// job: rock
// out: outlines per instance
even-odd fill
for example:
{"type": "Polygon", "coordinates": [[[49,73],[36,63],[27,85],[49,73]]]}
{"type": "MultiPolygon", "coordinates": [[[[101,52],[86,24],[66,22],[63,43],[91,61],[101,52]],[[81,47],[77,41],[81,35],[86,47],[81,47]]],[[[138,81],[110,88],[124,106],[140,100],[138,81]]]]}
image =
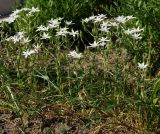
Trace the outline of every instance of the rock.
{"type": "Polygon", "coordinates": [[[0,0],[0,14],[1,16],[5,16],[11,13],[14,8],[14,6],[17,6],[15,5],[19,3],[16,2],[20,1],[18,2],[22,2],[22,0],[0,0]]]}

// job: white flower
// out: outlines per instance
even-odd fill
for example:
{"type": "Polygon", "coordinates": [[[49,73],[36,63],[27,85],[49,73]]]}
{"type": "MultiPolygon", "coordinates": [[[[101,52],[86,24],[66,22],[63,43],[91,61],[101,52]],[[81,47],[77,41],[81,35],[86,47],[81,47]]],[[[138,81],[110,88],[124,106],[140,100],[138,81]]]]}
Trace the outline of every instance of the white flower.
{"type": "Polygon", "coordinates": [[[33,7],[32,7],[30,11],[32,13],[39,12],[40,11],[38,7],[37,8],[33,7]]]}
{"type": "Polygon", "coordinates": [[[25,52],[24,50],[22,55],[26,56],[25,57],[25,58],[29,58],[27,57],[29,56],[34,53],[36,53],[32,50],[28,50],[28,48],[25,52]]]}
{"type": "Polygon", "coordinates": [[[22,10],[17,9],[15,10],[14,10],[12,14],[16,14],[15,15],[19,14],[22,10]]]}
{"type": "Polygon", "coordinates": [[[40,45],[38,43],[37,45],[33,45],[35,53],[38,53],[40,49],[40,45]]]}
{"type": "Polygon", "coordinates": [[[25,32],[21,31],[23,32],[17,32],[16,36],[20,38],[20,39],[24,38],[24,36],[25,32]]]}
{"type": "Polygon", "coordinates": [[[143,69],[147,68],[148,64],[144,64],[144,62],[142,63],[138,63],[138,68],[143,69]]]}
{"type": "Polygon", "coordinates": [[[99,46],[105,46],[109,40],[106,38],[108,37],[104,38],[106,37],[102,37],[98,39],[98,42],[99,46]]]}
{"type": "Polygon", "coordinates": [[[114,22],[110,22],[110,25],[114,27],[114,26],[118,26],[118,23],[114,22]]]}
{"type": "Polygon", "coordinates": [[[87,18],[81,20],[87,23],[90,21],[94,20],[96,17],[97,16],[91,16],[88,18],[87,18]]]}
{"type": "Polygon", "coordinates": [[[51,35],[50,37],[48,33],[43,33],[41,40],[42,39],[50,39],[51,37],[51,35]]]}
{"type": "Polygon", "coordinates": [[[23,44],[26,44],[30,42],[32,40],[29,40],[28,36],[27,38],[23,38],[22,41],[23,44]]]}
{"type": "Polygon", "coordinates": [[[125,35],[126,34],[131,34],[140,32],[144,30],[145,29],[141,29],[138,27],[139,28],[135,28],[124,30],[125,35]]]}
{"type": "Polygon", "coordinates": [[[15,43],[19,42],[24,38],[24,34],[26,33],[23,32],[17,32],[19,33],[15,33],[17,34],[6,39],[6,41],[13,41],[15,43]]]}
{"type": "Polygon", "coordinates": [[[58,17],[57,20],[60,21],[64,18],[61,17],[58,17]]]}
{"type": "Polygon", "coordinates": [[[119,16],[115,18],[116,21],[120,23],[125,23],[127,20],[128,19],[124,16],[119,16]]]}
{"type": "Polygon", "coordinates": [[[141,35],[136,33],[132,34],[132,37],[137,40],[138,39],[142,39],[141,35]]]}
{"type": "Polygon", "coordinates": [[[61,36],[59,35],[63,36],[65,36],[70,33],[68,31],[67,32],[68,28],[64,27],[65,28],[60,28],[60,29],[56,34],[56,36],[61,36]]]}
{"type": "Polygon", "coordinates": [[[39,10],[37,6],[37,8],[33,7],[32,7],[27,15],[30,16],[34,13],[41,11],[39,10]]]}
{"type": "Polygon", "coordinates": [[[109,32],[109,30],[111,26],[108,22],[104,22],[100,25],[100,29],[98,29],[104,32],[109,32]]]}
{"type": "Polygon", "coordinates": [[[38,29],[35,31],[48,31],[49,29],[49,27],[46,27],[42,25],[36,28],[38,29]]]}
{"type": "Polygon", "coordinates": [[[94,23],[100,22],[104,20],[105,19],[97,17],[94,19],[94,23]]]}
{"type": "Polygon", "coordinates": [[[83,19],[81,20],[87,23],[91,20],[88,18],[84,18],[86,19],[83,19]]]}
{"type": "Polygon", "coordinates": [[[58,19],[52,19],[48,21],[49,25],[48,23],[49,28],[54,28],[59,27],[59,26],[61,22],[60,23],[58,19]]]}
{"type": "Polygon", "coordinates": [[[22,8],[19,10],[24,11],[30,11],[30,8],[22,8]]]}
{"type": "Polygon", "coordinates": [[[66,26],[67,25],[70,25],[75,24],[71,22],[73,21],[65,21],[66,26]]]}
{"type": "Polygon", "coordinates": [[[106,18],[106,15],[102,14],[99,14],[95,17],[100,18],[104,18],[102,19],[106,18]]]}
{"type": "Polygon", "coordinates": [[[144,30],[145,29],[141,29],[138,27],[139,28],[135,28],[124,30],[124,33],[132,36],[132,38],[137,39],[141,39],[142,38],[140,34],[138,33],[140,32],[144,30]]]}
{"type": "Polygon", "coordinates": [[[82,53],[78,53],[74,50],[75,51],[70,51],[68,55],[74,58],[80,59],[82,57],[82,53]]]}
{"type": "Polygon", "coordinates": [[[119,23],[124,23],[130,20],[131,19],[136,18],[132,16],[125,16],[121,15],[123,16],[119,16],[114,19],[119,23]]]}
{"type": "Polygon", "coordinates": [[[78,31],[74,31],[73,28],[71,32],[69,32],[69,35],[72,35],[74,37],[80,33],[78,31]]]}
{"type": "Polygon", "coordinates": [[[17,15],[13,13],[13,14],[10,15],[10,16],[0,20],[0,23],[5,22],[9,23],[10,24],[14,22],[18,17],[19,19],[19,15],[17,15]]]}
{"type": "Polygon", "coordinates": [[[87,47],[89,48],[94,48],[99,46],[98,42],[99,44],[99,42],[94,41],[93,43],[88,43],[91,45],[89,46],[87,47]]]}
{"type": "Polygon", "coordinates": [[[4,40],[8,41],[12,41],[12,36],[6,39],[4,40]]]}
{"type": "Polygon", "coordinates": [[[98,39],[99,44],[100,43],[102,42],[106,42],[111,41],[106,38],[108,37],[102,37],[98,39]]]}
{"type": "Polygon", "coordinates": [[[93,20],[95,23],[98,22],[99,22],[103,21],[106,17],[106,15],[102,14],[98,14],[100,15],[95,16],[93,20]]]}
{"type": "Polygon", "coordinates": [[[137,17],[130,16],[126,16],[127,20],[128,22],[128,20],[136,18],[137,17]]]}

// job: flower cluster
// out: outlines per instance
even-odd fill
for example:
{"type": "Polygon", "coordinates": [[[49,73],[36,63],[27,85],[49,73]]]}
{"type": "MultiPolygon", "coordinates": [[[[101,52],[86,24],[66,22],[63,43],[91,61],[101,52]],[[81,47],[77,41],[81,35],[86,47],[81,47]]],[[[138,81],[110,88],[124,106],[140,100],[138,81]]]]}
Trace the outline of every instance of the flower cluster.
{"type": "Polygon", "coordinates": [[[36,31],[39,32],[44,32],[41,39],[49,39],[52,37],[48,35],[50,34],[45,32],[49,31],[49,29],[54,29],[58,32],[56,32],[56,36],[63,36],[70,35],[74,37],[77,37],[75,36],[79,34],[79,33],[78,31],[74,31],[73,28],[70,32],[69,29],[67,26],[74,24],[74,23],[71,22],[73,21],[64,21],[66,25],[66,27],[62,27],[64,28],[60,27],[61,21],[63,18],[59,18],[55,19],[52,18],[52,19],[48,21],[48,26],[44,26],[42,25],[38,26],[36,31]]]}
{"type": "Polygon", "coordinates": [[[78,53],[74,50],[75,51],[70,51],[68,55],[69,56],[74,57],[72,58],[80,59],[82,57],[82,53],[78,53]]]}
{"type": "Polygon", "coordinates": [[[24,44],[29,43],[31,40],[30,41],[28,37],[25,37],[25,32],[19,32],[17,33],[13,36],[10,36],[10,37],[5,40],[7,41],[11,41],[15,43],[13,44],[20,42],[24,44]]]}
{"type": "Polygon", "coordinates": [[[38,26],[36,31],[48,31],[49,29],[49,27],[46,27],[42,25],[39,26],[39,28],[38,26]]]}
{"type": "Polygon", "coordinates": [[[125,16],[121,15],[123,16],[119,16],[115,18],[115,21],[119,23],[125,23],[130,20],[136,18],[132,16],[125,16]]]}
{"type": "Polygon", "coordinates": [[[20,13],[23,11],[28,11],[30,12],[26,15],[31,15],[36,12],[37,12],[41,11],[37,8],[32,7],[31,9],[27,8],[17,9],[15,11],[14,10],[12,14],[10,14],[10,16],[0,20],[0,23],[5,22],[7,22],[9,24],[13,23],[16,19],[20,17],[19,14],[20,13]]]}
{"type": "Polygon", "coordinates": [[[28,11],[30,12],[26,15],[30,16],[34,13],[39,12],[41,11],[37,8],[33,7],[28,11]]]}
{"type": "Polygon", "coordinates": [[[133,38],[137,40],[137,39],[141,39],[142,38],[140,34],[138,33],[140,32],[144,30],[145,29],[141,29],[138,27],[139,28],[135,28],[124,30],[124,33],[128,35],[131,35],[132,37],[133,38]]]}
{"type": "Polygon", "coordinates": [[[101,46],[105,46],[106,45],[108,41],[111,41],[106,38],[108,37],[102,37],[97,40],[99,41],[95,41],[92,43],[88,43],[91,45],[89,46],[87,47],[89,48],[93,48],[101,46]]]}
{"type": "Polygon", "coordinates": [[[48,26],[49,28],[53,29],[54,28],[58,28],[61,23],[60,20],[61,22],[62,18],[53,19],[53,18],[47,22],[49,23],[48,26]]]}
{"type": "Polygon", "coordinates": [[[87,23],[91,21],[95,23],[103,21],[106,17],[106,15],[102,14],[97,14],[99,15],[95,16],[94,15],[89,17],[89,18],[82,19],[82,23],[83,22],[87,23]]]}
{"type": "Polygon", "coordinates": [[[27,58],[32,54],[38,53],[40,49],[40,45],[36,44],[38,45],[33,45],[33,49],[30,50],[28,49],[22,52],[24,53],[22,55],[26,58],[27,58]]]}
{"type": "Polygon", "coordinates": [[[108,22],[102,22],[104,23],[100,24],[100,30],[104,32],[109,32],[110,28],[111,28],[111,24],[108,22]]]}

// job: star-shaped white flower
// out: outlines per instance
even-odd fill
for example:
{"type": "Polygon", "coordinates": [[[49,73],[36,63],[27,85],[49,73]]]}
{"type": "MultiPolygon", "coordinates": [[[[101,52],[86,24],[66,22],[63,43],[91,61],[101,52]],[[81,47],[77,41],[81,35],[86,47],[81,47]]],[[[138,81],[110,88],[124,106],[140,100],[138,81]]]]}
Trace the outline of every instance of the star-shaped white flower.
{"type": "Polygon", "coordinates": [[[80,59],[82,57],[82,53],[78,53],[74,50],[75,51],[70,51],[68,55],[74,58],[80,59]]]}
{"type": "Polygon", "coordinates": [[[25,57],[25,58],[29,58],[27,57],[29,56],[34,53],[35,53],[34,50],[28,50],[28,48],[25,52],[24,50],[22,55],[26,56],[25,57]]]}
{"type": "Polygon", "coordinates": [[[50,37],[48,33],[43,33],[42,37],[40,38],[43,39],[50,39],[51,37],[51,35],[50,37]]]}
{"type": "Polygon", "coordinates": [[[99,46],[98,42],[99,44],[99,42],[94,41],[93,43],[88,43],[91,45],[89,46],[87,47],[89,48],[94,48],[99,46]]]}
{"type": "Polygon", "coordinates": [[[143,69],[147,68],[148,64],[145,64],[144,62],[142,63],[138,63],[138,67],[139,69],[143,69]]]}
{"type": "Polygon", "coordinates": [[[69,26],[70,25],[75,24],[71,22],[73,21],[65,21],[65,24],[69,26]]]}
{"type": "Polygon", "coordinates": [[[74,37],[80,33],[78,31],[74,31],[73,28],[71,32],[69,32],[69,35],[72,35],[74,37]]]}
{"type": "Polygon", "coordinates": [[[42,25],[39,26],[39,28],[38,26],[36,31],[48,31],[49,29],[49,27],[46,27],[42,25]]]}

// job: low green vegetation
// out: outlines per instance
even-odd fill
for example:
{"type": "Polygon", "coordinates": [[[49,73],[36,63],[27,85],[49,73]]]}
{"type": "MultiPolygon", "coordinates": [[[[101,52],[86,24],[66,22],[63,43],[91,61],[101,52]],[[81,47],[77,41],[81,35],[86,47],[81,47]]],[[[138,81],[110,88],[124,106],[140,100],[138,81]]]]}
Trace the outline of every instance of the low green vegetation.
{"type": "MultiPolygon", "coordinates": [[[[36,116],[41,124],[38,129],[43,133],[87,133],[91,134],[106,133],[133,133],[147,134],[160,132],[160,92],[159,65],[157,62],[159,59],[159,44],[158,40],[159,36],[159,21],[160,17],[158,13],[159,9],[158,4],[151,0],[147,2],[137,1],[101,1],[98,6],[98,1],[83,0],[79,1],[75,0],[50,0],[46,1],[42,0],[28,0],[25,4],[26,7],[15,11],[7,18],[0,20],[0,110],[13,111],[16,116],[21,120],[18,126],[21,133],[26,133],[31,130],[30,124],[36,116]],[[51,125],[58,123],[56,127],[51,125]],[[43,128],[48,128],[45,132],[43,128]]],[[[1,121],[7,120],[0,116],[1,121]]]]}

